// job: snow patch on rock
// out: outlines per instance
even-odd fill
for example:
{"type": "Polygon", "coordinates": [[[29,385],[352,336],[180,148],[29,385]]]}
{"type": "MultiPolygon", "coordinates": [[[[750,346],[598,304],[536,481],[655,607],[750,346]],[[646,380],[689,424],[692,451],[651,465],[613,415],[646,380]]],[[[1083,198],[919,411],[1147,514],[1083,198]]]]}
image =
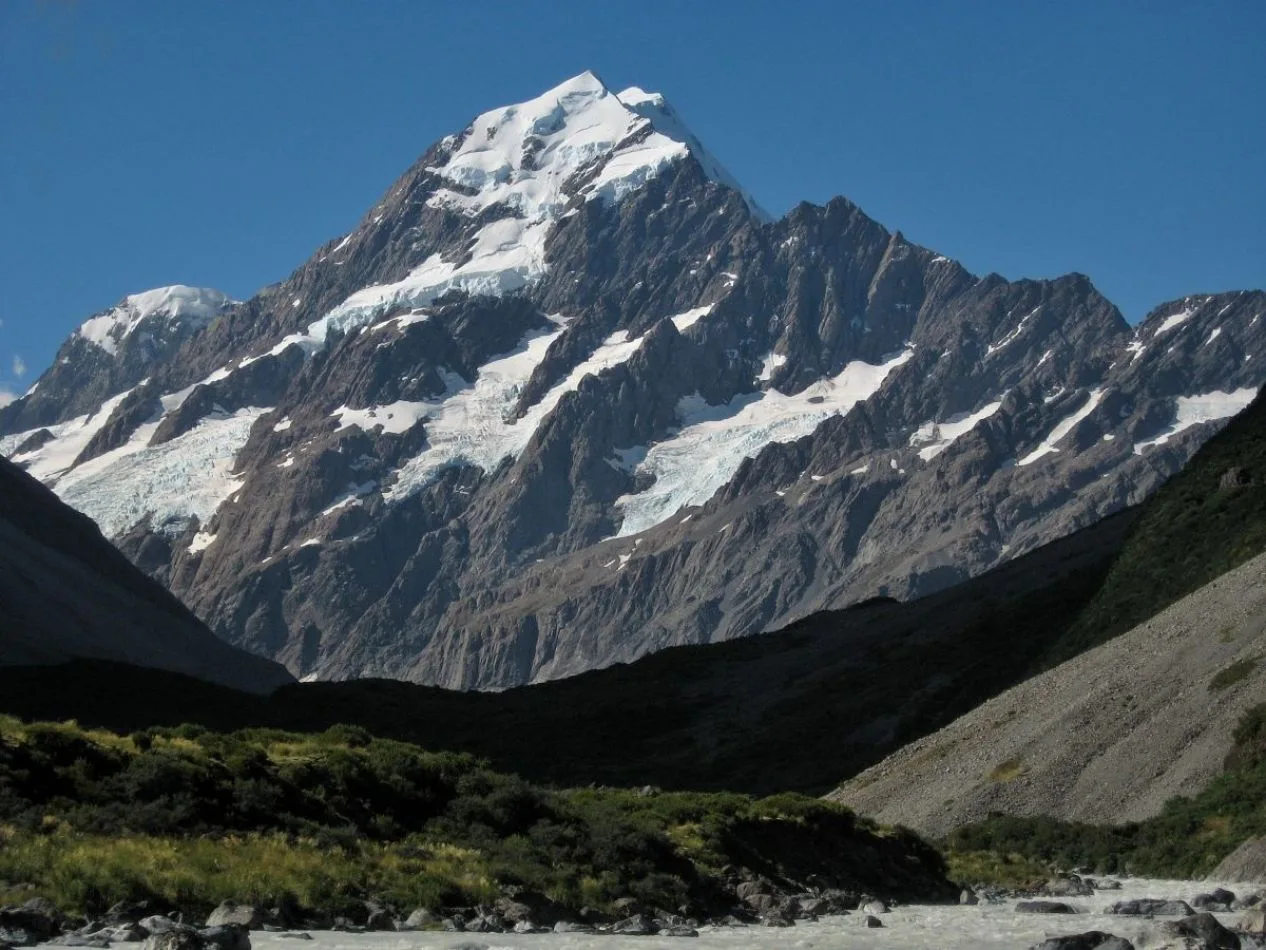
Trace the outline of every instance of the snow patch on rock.
{"type": "Polygon", "coordinates": [[[812,433],[827,418],[845,412],[876,393],[890,373],[913,357],[913,348],[907,348],[878,365],[853,360],[836,377],[820,380],[794,396],[769,389],[739,396],[722,405],[710,405],[698,394],[680,399],[677,410],[682,426],[675,436],[651,446],[637,471],[652,474],[656,481],[643,492],[621,496],[615,504],[624,516],[617,538],[640,533],[672,517],[682,508],[701,505],[732,478],[745,458],[753,457],[768,444],[790,442],[812,433]]]}

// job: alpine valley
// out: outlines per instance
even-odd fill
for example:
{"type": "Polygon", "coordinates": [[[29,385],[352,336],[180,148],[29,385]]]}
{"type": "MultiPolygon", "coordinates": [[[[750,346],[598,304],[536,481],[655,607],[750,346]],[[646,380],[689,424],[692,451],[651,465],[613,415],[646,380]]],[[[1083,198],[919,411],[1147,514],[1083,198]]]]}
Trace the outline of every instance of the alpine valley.
{"type": "Polygon", "coordinates": [[[351,231],[328,242],[287,278],[241,303],[212,290],[175,286],[135,294],[84,322],[28,394],[0,410],[0,451],[98,524],[135,564],[168,587],[222,638],[314,680],[387,677],[464,689],[494,689],[569,676],[675,646],[738,638],[879,596],[909,601],[970,579],[1145,500],[1256,394],[1266,375],[1266,292],[1205,293],[1158,305],[1136,328],[1082,275],[1019,281],[978,275],[878,224],[843,197],[770,219],[702,146],[662,97],[634,88],[617,93],[586,72],[533,99],[487,112],[428,149],[351,231]]]}

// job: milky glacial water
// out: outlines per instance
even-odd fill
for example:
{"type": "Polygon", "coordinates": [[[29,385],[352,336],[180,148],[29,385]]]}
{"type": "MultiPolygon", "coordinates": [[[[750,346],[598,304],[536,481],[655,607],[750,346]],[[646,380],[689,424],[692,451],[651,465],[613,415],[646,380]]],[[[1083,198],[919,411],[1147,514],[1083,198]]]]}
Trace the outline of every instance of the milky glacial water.
{"type": "MultiPolygon", "coordinates": [[[[1122,889],[1098,891],[1093,897],[1057,899],[1078,909],[1077,916],[1017,913],[1014,901],[963,907],[952,905],[912,905],[899,907],[882,916],[884,929],[863,928],[860,915],[828,917],[787,928],[746,927],[701,929],[699,939],[572,934],[513,935],[434,932],[360,934],[312,932],[313,941],[300,942],[265,933],[251,934],[255,950],[450,950],[457,947],[485,947],[489,950],[704,950],[738,950],[744,948],[827,950],[1025,950],[1049,937],[1099,929],[1135,941],[1155,922],[1142,918],[1107,915],[1102,911],[1115,901],[1151,897],[1189,900],[1220,885],[1241,896],[1259,889],[1260,885],[1191,881],[1122,879],[1122,889]]],[[[1239,914],[1217,914],[1224,924],[1231,924],[1239,914]]]]}

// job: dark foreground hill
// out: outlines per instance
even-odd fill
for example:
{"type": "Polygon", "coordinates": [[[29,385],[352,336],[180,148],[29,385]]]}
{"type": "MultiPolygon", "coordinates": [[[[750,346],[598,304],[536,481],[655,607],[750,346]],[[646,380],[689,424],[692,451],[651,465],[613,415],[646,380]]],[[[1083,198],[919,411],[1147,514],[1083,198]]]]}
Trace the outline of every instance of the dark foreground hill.
{"type": "Polygon", "coordinates": [[[94,523],[59,500],[54,493],[11,463],[0,457],[0,666],[61,663],[76,657],[135,664],[181,673],[251,692],[264,692],[293,681],[281,666],[222,642],[162,586],[145,575],[104,539],[94,523]]]}

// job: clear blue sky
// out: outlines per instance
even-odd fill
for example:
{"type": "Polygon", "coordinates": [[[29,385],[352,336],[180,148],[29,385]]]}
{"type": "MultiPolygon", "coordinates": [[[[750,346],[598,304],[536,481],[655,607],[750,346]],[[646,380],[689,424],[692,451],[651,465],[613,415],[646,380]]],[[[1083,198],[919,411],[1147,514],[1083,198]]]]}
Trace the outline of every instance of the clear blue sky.
{"type": "Polygon", "coordinates": [[[240,297],[286,275],[326,239],[346,231],[425,147],[486,109],[527,98],[588,67],[616,88],[635,84],[664,93],[715,155],[773,213],[843,193],[888,226],[983,273],[1038,277],[1082,270],[1134,321],[1160,301],[1195,292],[1266,286],[1266,2],[823,2],[631,3],[272,0],[225,2],[0,0],[0,387],[20,391],[50,362],[57,344],[84,318],[130,292],[176,282],[213,286],[240,297]]]}

